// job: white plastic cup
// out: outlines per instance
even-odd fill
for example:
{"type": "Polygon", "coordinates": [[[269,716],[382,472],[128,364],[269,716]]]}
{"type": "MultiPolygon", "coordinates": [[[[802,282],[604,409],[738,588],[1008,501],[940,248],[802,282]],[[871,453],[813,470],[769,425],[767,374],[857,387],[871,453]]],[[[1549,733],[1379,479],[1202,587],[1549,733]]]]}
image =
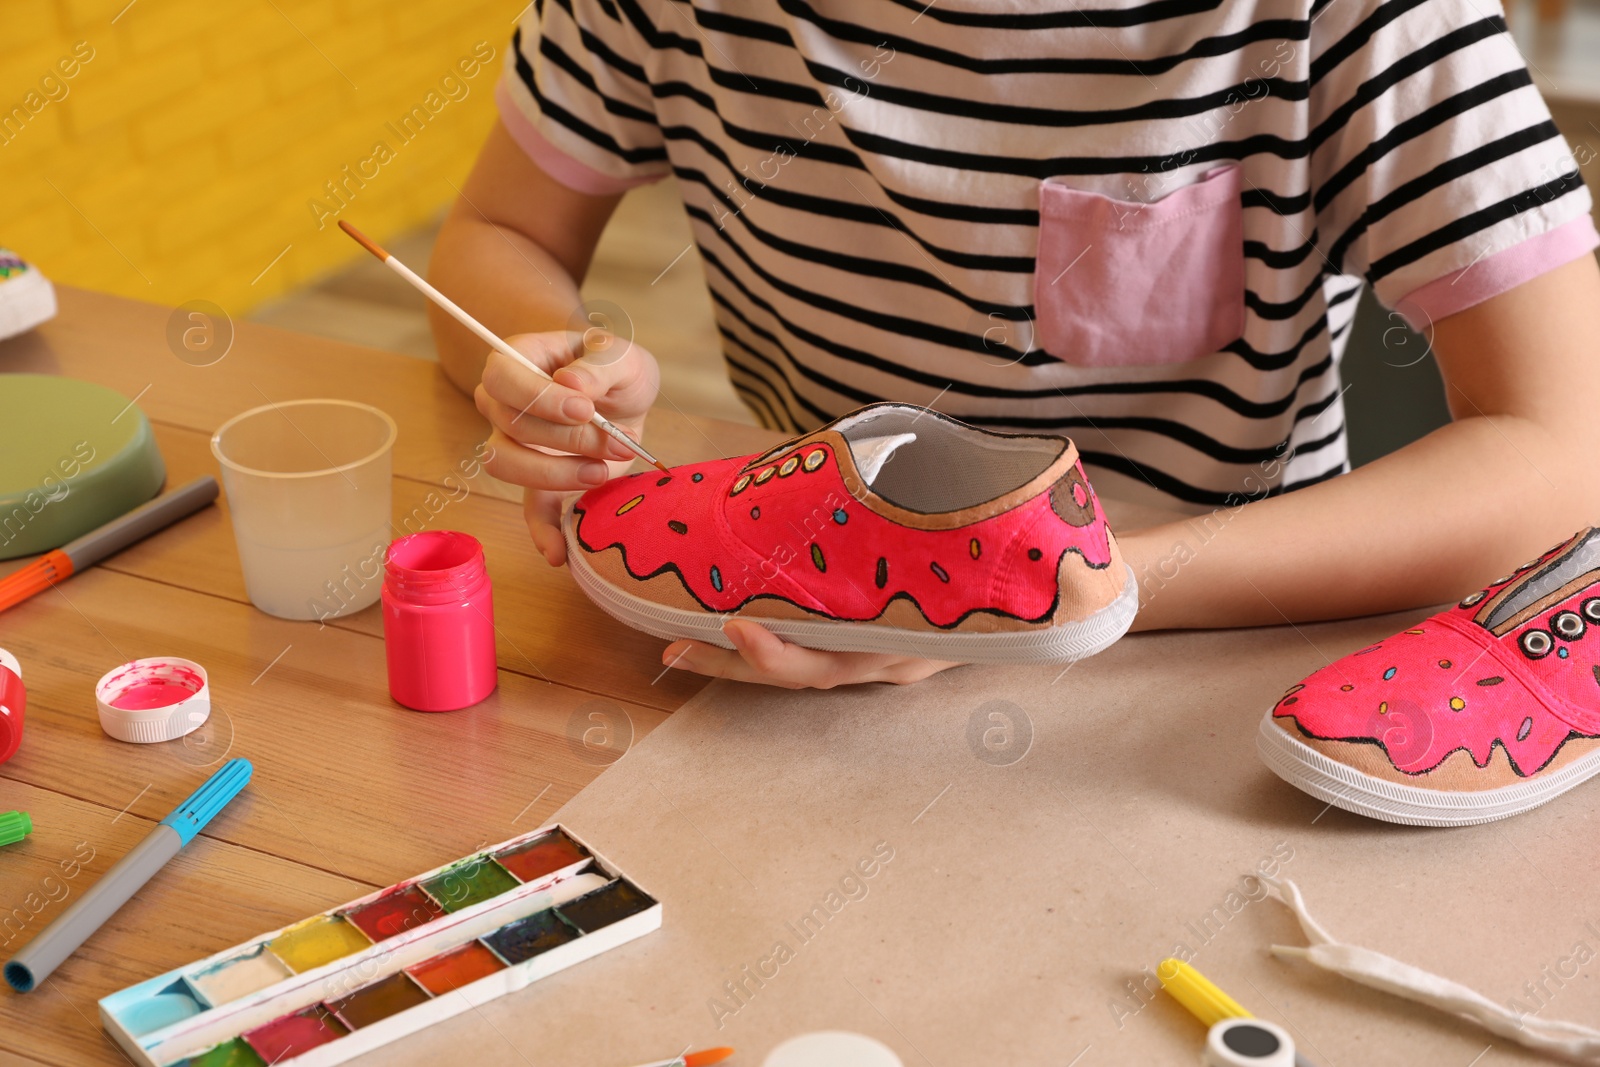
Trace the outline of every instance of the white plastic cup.
{"type": "Polygon", "coordinates": [[[356,612],[376,602],[381,592],[385,550],[391,538],[391,455],[398,428],[385,412],[363,403],[331,399],[290,401],[253,408],[225,422],[211,438],[211,448],[219,462],[248,596],[257,609],[278,617],[297,620],[325,619],[356,612]]]}

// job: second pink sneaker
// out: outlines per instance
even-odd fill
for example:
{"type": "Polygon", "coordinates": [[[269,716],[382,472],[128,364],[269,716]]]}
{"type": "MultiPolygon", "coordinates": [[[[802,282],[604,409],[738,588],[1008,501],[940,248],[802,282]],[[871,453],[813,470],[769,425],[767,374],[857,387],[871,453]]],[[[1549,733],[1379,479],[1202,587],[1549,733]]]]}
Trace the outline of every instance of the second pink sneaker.
{"type": "Polygon", "coordinates": [[[1487,822],[1532,809],[1600,773],[1600,531],[1590,528],[1443,612],[1331,664],[1291,687],[1264,718],[1258,736],[1258,752],[1271,770],[1298,788],[1345,810],[1393,822],[1442,826],[1487,822]]]}

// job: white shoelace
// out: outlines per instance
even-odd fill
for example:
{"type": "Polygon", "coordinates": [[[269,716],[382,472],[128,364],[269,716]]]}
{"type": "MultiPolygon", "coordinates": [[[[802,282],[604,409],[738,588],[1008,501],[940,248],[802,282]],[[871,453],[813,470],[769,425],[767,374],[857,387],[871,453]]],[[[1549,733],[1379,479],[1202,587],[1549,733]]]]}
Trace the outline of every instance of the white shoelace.
{"type": "Polygon", "coordinates": [[[1370,949],[1339,942],[1312,917],[1298,887],[1289,879],[1262,878],[1277,898],[1294,912],[1310,945],[1304,948],[1272,944],[1273,955],[1302,959],[1354,982],[1462,1017],[1528,1048],[1562,1054],[1579,1063],[1600,1064],[1600,1031],[1583,1025],[1516,1012],[1462,985],[1370,949]]]}

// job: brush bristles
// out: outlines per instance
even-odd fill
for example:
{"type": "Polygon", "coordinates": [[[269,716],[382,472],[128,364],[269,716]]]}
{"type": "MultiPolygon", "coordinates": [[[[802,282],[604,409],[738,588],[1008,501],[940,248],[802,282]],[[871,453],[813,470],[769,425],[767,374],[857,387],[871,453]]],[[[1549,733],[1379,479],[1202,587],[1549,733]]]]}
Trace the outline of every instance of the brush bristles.
{"type": "Polygon", "coordinates": [[[381,261],[386,261],[390,255],[380,246],[374,242],[345,220],[338,220],[338,226],[364,248],[381,261]]]}
{"type": "MultiPolygon", "coordinates": [[[[528,366],[548,378],[548,374],[519,355],[502,340],[498,339],[468,314],[452,304],[442,295],[413,274],[396,259],[396,267],[411,284],[481,337],[528,366]]],[[[338,227],[381,261],[388,262],[391,258],[389,253],[348,222],[342,219],[337,222],[338,227]]],[[[658,460],[642,456],[662,473],[670,474],[669,469],[658,460]]],[[[602,427],[617,436],[626,437],[602,419],[597,418],[602,427]]],[[[629,438],[629,445],[639,452],[637,444],[629,438]]]]}
{"type": "Polygon", "coordinates": [[[727,1047],[718,1047],[688,1054],[684,1057],[685,1067],[704,1067],[721,1062],[734,1054],[734,1049],[727,1047]]]}

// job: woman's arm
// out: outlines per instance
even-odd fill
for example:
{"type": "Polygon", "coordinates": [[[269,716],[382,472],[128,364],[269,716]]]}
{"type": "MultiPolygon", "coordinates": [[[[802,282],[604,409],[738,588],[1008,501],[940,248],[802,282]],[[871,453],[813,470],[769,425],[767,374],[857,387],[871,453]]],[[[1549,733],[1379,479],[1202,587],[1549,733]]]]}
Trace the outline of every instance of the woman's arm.
{"type": "MultiPolygon", "coordinates": [[[[1404,448],[1344,476],[1288,494],[1119,536],[1123,554],[1139,579],[1142,602],[1134,629],[1247,626],[1350,617],[1452,601],[1519,565],[1586,524],[1600,523],[1600,267],[1587,255],[1437,323],[1432,338],[1454,421],[1404,448]]],[[[666,648],[662,662],[702,673],[793,687],[918,680],[947,665],[863,655],[824,653],[789,645],[749,620],[735,620],[725,629],[738,651],[680,640],[666,648]]]]}
{"type": "MultiPolygon", "coordinates": [[[[461,193],[440,230],[429,268],[429,280],[500,336],[567,330],[580,301],[577,289],[588,269],[597,242],[621,196],[591,197],[562,186],[534,164],[498,122],[491,132],[461,193]]],[[[429,304],[430,322],[445,372],[458,388],[470,395],[480,382],[487,354],[483,343],[448,315],[429,304]]]]}
{"type": "Polygon", "coordinates": [[[430,304],[431,324],[444,370],[459,389],[470,393],[492,428],[486,469],[496,477],[525,487],[524,513],[534,544],[553,565],[565,561],[565,544],[558,527],[561,493],[596,486],[630,466],[633,454],[588,421],[596,410],[637,437],[658,390],[659,374],[653,355],[629,341],[585,348],[591,330],[572,331],[580,302],[578,290],[601,234],[621,196],[587,196],[559,184],[532,161],[497,123],[438,237],[429,272],[435,285],[554,377],[547,381],[499,353],[486,353],[481,340],[430,304]]]}
{"type": "Polygon", "coordinates": [[[1436,323],[1431,342],[1445,382],[1452,422],[1410,445],[1343,476],[1285,495],[1129,534],[1119,541],[1141,584],[1141,605],[1135,629],[1245,626],[1339,618],[1410,608],[1457,599],[1529,559],[1586,524],[1600,523],[1600,271],[1593,256],[1587,255],[1436,323]]]}

